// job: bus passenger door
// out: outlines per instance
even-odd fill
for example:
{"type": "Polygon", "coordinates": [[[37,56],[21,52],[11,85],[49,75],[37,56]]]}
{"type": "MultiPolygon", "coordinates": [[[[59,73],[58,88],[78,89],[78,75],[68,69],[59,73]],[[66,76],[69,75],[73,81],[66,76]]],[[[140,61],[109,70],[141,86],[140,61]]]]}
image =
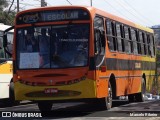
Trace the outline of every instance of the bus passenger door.
{"type": "Polygon", "coordinates": [[[97,97],[103,97],[107,95],[107,88],[108,90],[107,86],[108,86],[106,78],[101,78],[102,76],[106,76],[106,68],[105,53],[105,41],[104,32],[97,29],[94,30],[94,34],[95,40],[94,38],[95,51],[94,49],[95,53],[95,57],[96,71],[96,76],[97,92],[97,97]]]}

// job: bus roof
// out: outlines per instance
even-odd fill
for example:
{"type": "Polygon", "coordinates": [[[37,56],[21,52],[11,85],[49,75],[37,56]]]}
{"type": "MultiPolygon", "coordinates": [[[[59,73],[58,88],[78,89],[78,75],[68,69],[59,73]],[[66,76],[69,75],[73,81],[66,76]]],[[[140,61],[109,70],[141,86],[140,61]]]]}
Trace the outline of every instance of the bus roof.
{"type": "Polygon", "coordinates": [[[131,26],[135,28],[140,29],[144,31],[146,31],[152,33],[154,32],[151,28],[140,25],[125,19],[112,14],[98,9],[96,8],[92,8],[96,10],[96,14],[97,13],[106,17],[110,19],[114,20],[118,22],[120,22],[127,25],[131,26]]]}
{"type": "MultiPolygon", "coordinates": [[[[72,6],[70,5],[66,5],[68,6],[57,6],[43,7],[30,9],[19,12],[17,15],[18,17],[21,13],[22,14],[25,12],[35,11],[39,11],[39,9],[45,10],[49,10],[54,8],[58,9],[57,8],[61,9],[62,8],[73,8],[77,7],[78,8],[82,8],[86,9],[92,13],[94,13],[94,15],[98,14],[100,15],[116,21],[118,22],[122,22],[120,23],[125,24],[131,26],[135,28],[140,29],[144,31],[146,31],[152,33],[153,33],[153,30],[147,27],[142,26],[130,21],[125,19],[112,14],[102,10],[98,9],[94,7],[88,6],[76,6],[72,5],[72,6]]],[[[96,16],[90,16],[93,18],[96,16]]]]}

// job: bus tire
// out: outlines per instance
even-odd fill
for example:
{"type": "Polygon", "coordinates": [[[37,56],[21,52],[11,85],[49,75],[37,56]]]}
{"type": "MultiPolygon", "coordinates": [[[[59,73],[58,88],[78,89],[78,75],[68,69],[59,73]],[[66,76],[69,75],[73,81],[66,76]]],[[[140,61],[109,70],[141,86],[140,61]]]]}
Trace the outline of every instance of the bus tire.
{"type": "Polygon", "coordinates": [[[17,105],[21,102],[16,100],[15,100],[14,87],[14,83],[12,82],[10,83],[9,94],[9,99],[10,105],[17,105]]]}
{"type": "Polygon", "coordinates": [[[140,93],[136,93],[135,96],[136,102],[144,102],[144,99],[146,91],[146,87],[144,78],[142,76],[141,85],[141,92],[140,93]]]}
{"type": "Polygon", "coordinates": [[[111,109],[112,105],[112,95],[113,97],[112,87],[109,81],[108,84],[108,97],[105,98],[106,103],[106,107],[107,109],[111,109]]]}
{"type": "Polygon", "coordinates": [[[42,101],[38,102],[38,107],[39,109],[42,113],[47,111],[51,111],[52,107],[52,102],[46,101],[42,101]]]}
{"type": "Polygon", "coordinates": [[[134,94],[130,94],[129,96],[128,94],[128,99],[130,103],[135,102],[134,96],[135,98],[134,94]]]}
{"type": "Polygon", "coordinates": [[[6,101],[5,104],[8,106],[18,105],[20,102],[15,100],[14,87],[14,83],[12,82],[10,83],[9,92],[9,97],[6,101]]]}

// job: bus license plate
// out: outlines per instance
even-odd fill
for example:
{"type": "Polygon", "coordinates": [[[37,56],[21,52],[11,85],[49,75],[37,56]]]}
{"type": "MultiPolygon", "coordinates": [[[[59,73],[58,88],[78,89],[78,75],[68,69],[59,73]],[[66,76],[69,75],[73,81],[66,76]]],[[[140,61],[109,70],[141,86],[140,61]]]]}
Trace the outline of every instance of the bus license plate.
{"type": "Polygon", "coordinates": [[[45,88],[44,93],[47,94],[54,93],[58,93],[58,89],[56,88],[45,88]]]}

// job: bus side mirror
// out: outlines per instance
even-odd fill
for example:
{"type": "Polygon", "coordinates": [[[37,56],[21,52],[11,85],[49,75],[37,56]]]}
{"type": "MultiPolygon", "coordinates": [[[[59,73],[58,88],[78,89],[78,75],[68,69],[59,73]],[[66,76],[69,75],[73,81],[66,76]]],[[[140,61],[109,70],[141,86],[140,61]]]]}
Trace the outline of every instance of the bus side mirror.
{"type": "Polygon", "coordinates": [[[7,36],[7,32],[8,32],[13,29],[14,29],[14,26],[13,26],[11,27],[10,27],[4,31],[3,36],[3,47],[7,47],[8,41],[7,36]]]}
{"type": "Polygon", "coordinates": [[[0,40],[0,49],[4,48],[3,47],[3,41],[0,40]]]}
{"type": "Polygon", "coordinates": [[[3,37],[3,47],[7,47],[7,40],[8,42],[7,38],[7,34],[4,34],[3,37]]]}

